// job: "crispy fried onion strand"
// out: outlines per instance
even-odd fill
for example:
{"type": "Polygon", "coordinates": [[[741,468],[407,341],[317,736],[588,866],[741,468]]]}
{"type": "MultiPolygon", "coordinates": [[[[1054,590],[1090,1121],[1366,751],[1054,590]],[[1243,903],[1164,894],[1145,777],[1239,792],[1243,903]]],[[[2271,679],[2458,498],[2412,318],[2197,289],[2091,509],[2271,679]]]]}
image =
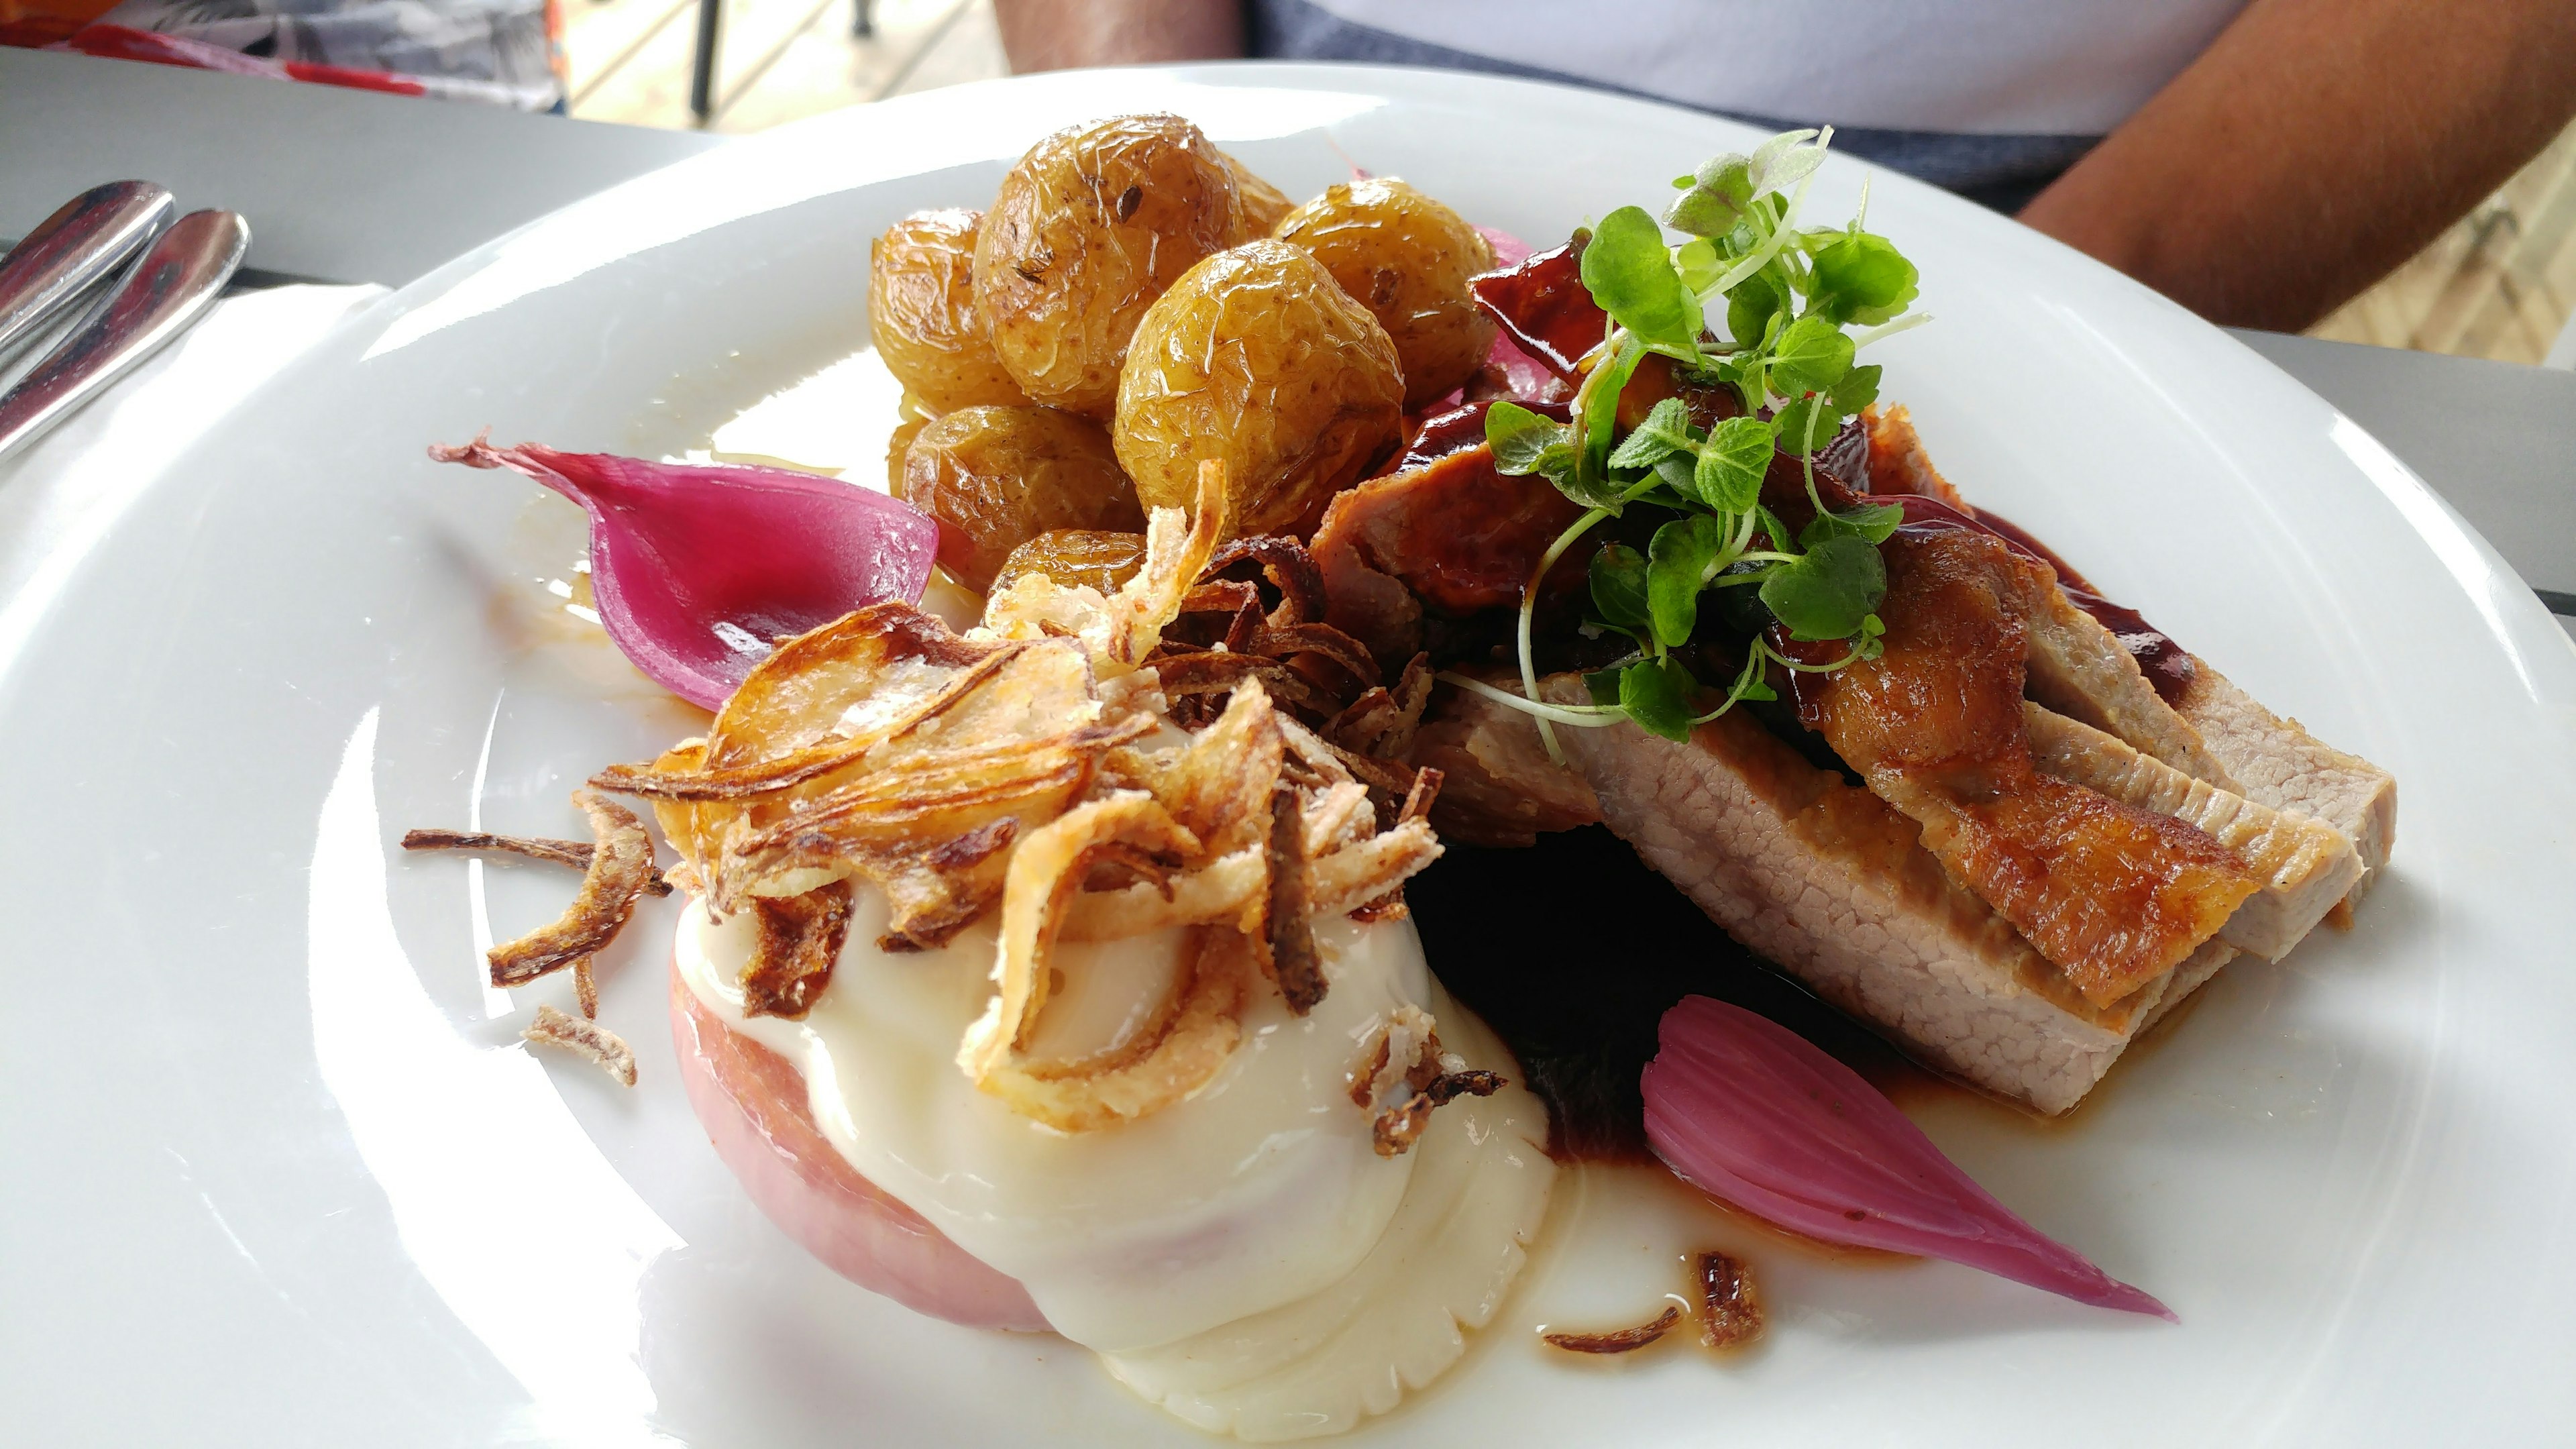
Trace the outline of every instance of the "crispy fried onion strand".
{"type": "Polygon", "coordinates": [[[1385,894],[1439,851],[1426,826],[1415,820],[1397,834],[1374,834],[1365,792],[1350,780],[1303,788],[1288,777],[1284,719],[1256,682],[1235,693],[1223,715],[1181,750],[1160,754],[1122,753],[1104,770],[1131,786],[1081,804],[1023,837],[1010,857],[1003,894],[993,1002],[960,1048],[960,1066],[981,1086],[1025,1114],[1066,1131],[1088,1130],[1143,1115],[1182,1099],[1209,1079],[1239,1042],[1245,993],[1266,973],[1292,1011],[1303,1014],[1323,998],[1328,984],[1310,926],[1316,914],[1345,911],[1385,894]],[[1057,942],[1133,937],[1176,927],[1190,928],[1185,964],[1167,995],[1123,1041],[1077,1061],[1033,1055],[1036,1026],[1058,981],[1057,942]]]}
{"type": "Polygon", "coordinates": [[[1108,601],[1109,627],[1106,652],[1117,664],[1140,665],[1159,643],[1162,628],[1180,613],[1184,601],[1227,533],[1228,503],[1224,464],[1212,459],[1200,463],[1197,494],[1192,512],[1186,517],[1177,509],[1156,508],[1148,519],[1146,553],[1138,572],[1108,601]]]}
{"type": "Polygon", "coordinates": [[[593,791],[580,790],[571,797],[587,814],[595,835],[591,859],[574,902],[559,919],[523,937],[493,948],[487,955],[491,983],[497,987],[517,987],[592,956],[609,944],[625,923],[653,875],[653,844],[636,815],[593,791]]]}
{"type": "Polygon", "coordinates": [[[981,626],[974,637],[1008,641],[1047,638],[1077,638],[1091,655],[1104,683],[1131,675],[1155,652],[1165,628],[1190,607],[1199,580],[1225,531],[1226,502],[1221,464],[1202,462],[1194,511],[1158,507],[1148,518],[1145,551],[1137,572],[1112,595],[1086,585],[1064,585],[1039,572],[1026,574],[988,596],[981,626]]]}
{"type": "Polygon", "coordinates": [[[624,1086],[633,1087],[638,1075],[633,1051],[623,1039],[595,1022],[564,1013],[550,1005],[540,1004],[532,1024],[522,1032],[522,1038],[532,1044],[564,1047],[596,1064],[624,1086]]]}
{"type": "Polygon", "coordinates": [[[835,881],[803,895],[754,901],[758,937],[752,957],[739,977],[744,994],[744,1015],[802,1019],[828,984],[848,934],[853,906],[852,891],[847,881],[835,881]]]}
{"type": "Polygon", "coordinates": [[[1306,828],[1299,791],[1292,785],[1273,785],[1266,865],[1269,877],[1261,949],[1266,970],[1294,1014],[1303,1016],[1324,998],[1327,985],[1311,927],[1306,850],[1306,828]]]}
{"type": "Polygon", "coordinates": [[[1261,678],[1277,702],[1316,722],[1334,717],[1379,685],[1379,669],[1364,645],[1323,621],[1324,597],[1321,571],[1302,545],[1288,537],[1233,539],[1218,549],[1180,607],[1188,623],[1165,629],[1162,643],[1147,661],[1161,677],[1178,721],[1193,728],[1212,718],[1233,685],[1248,674],[1261,678]],[[1265,613],[1261,588],[1252,579],[1222,575],[1252,567],[1278,591],[1279,603],[1265,613]]]}
{"type": "MultiPolygon", "coordinates": [[[[1257,848],[1222,857],[1198,869],[1175,873],[1168,879],[1169,897],[1151,883],[1086,895],[1076,902],[1064,927],[1065,939],[1084,941],[1110,940],[1194,922],[1239,919],[1266,898],[1267,874],[1262,853],[1257,848]]],[[[1438,858],[1442,848],[1427,825],[1417,819],[1309,862],[1309,918],[1345,915],[1371,903],[1438,858]]]]}
{"type": "Polygon", "coordinates": [[[1323,738],[1343,750],[1376,760],[1399,761],[1411,755],[1415,736],[1430,696],[1433,681],[1426,653],[1418,653],[1406,666],[1393,689],[1374,687],[1361,694],[1349,707],[1329,721],[1318,731],[1323,738]]]}
{"type": "MultiPolygon", "coordinates": [[[[433,828],[408,829],[399,843],[404,850],[419,852],[446,851],[477,853],[485,852],[504,853],[587,871],[595,853],[591,843],[543,837],[517,837],[481,832],[433,828]]],[[[656,869],[645,888],[647,894],[664,898],[672,893],[672,885],[656,869]]]]}
{"type": "Polygon", "coordinates": [[[1255,536],[1231,540],[1218,549],[1206,564],[1206,573],[1217,574],[1242,563],[1254,563],[1282,595],[1281,605],[1267,616],[1267,623],[1280,627],[1321,620],[1326,613],[1326,596],[1321,570],[1307,550],[1293,539],[1274,536],[1255,536]]]}
{"type": "Polygon", "coordinates": [[[1641,1349],[1659,1340],[1682,1320],[1683,1311],[1679,1304],[1668,1305],[1654,1320],[1628,1328],[1599,1333],[1548,1331],[1541,1334],[1542,1340],[1551,1346],[1566,1351],[1590,1354],[1619,1354],[1641,1349]]]}
{"type": "MultiPolygon", "coordinates": [[[[979,696],[984,688],[1027,653],[1021,645],[996,650],[946,676],[932,695],[871,729],[733,767],[695,770],[682,775],[661,774],[649,766],[611,766],[590,782],[600,788],[655,800],[700,801],[738,799],[788,788],[860,762],[879,747],[906,736],[918,736],[938,727],[932,723],[979,696]]],[[[1067,651],[1055,650],[1037,657],[1061,659],[1067,651]]]]}
{"type": "Polygon", "coordinates": [[[1078,806],[1026,837],[1010,857],[995,971],[996,995],[961,1044],[959,1063],[976,1084],[1024,1115],[1066,1132],[1087,1131],[1140,1117],[1188,1096],[1218,1071],[1240,1040],[1240,1013],[1250,974],[1244,937],[1230,927],[1204,927],[1190,932],[1182,968],[1165,1000],[1122,1040],[1080,1059],[1034,1057],[1028,1047],[1057,969],[1049,960],[1066,911],[1094,863],[1119,851],[1180,859],[1196,852],[1200,841],[1159,802],[1141,792],[1123,792],[1078,806]]]}
{"type": "Polygon", "coordinates": [[[1054,817],[1087,792],[1099,756],[1155,730],[1152,716],[1127,711],[1110,720],[1095,691],[1090,659],[1078,641],[1043,639],[986,643],[950,637],[937,622],[896,606],[873,606],[791,642],[753,671],[702,744],[601,773],[595,783],[649,798],[715,913],[731,914],[763,898],[800,895],[829,880],[862,878],[884,889],[894,910],[883,943],[898,950],[938,947],[998,901],[1008,849],[1025,827],[1054,817]],[[778,658],[821,676],[820,682],[771,673],[778,658]]]}
{"type": "Polygon", "coordinates": [[[1434,1018],[1414,1005],[1398,1007],[1372,1036],[1351,1076],[1350,1094],[1355,1105],[1374,1113],[1373,1146],[1378,1155],[1391,1158],[1409,1150],[1427,1127],[1433,1111],[1462,1095],[1490,1096],[1505,1083],[1495,1072],[1468,1069],[1463,1059],[1441,1050],[1434,1018]]]}

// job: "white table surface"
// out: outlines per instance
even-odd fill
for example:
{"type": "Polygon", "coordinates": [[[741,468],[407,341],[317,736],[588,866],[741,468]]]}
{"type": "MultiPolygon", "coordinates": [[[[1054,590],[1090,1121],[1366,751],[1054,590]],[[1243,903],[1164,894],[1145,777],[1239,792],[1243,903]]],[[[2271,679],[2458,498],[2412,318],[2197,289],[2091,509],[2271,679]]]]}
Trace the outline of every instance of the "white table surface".
{"type": "MultiPolygon", "coordinates": [[[[725,142],[718,136],[601,124],[311,85],[293,85],[65,54],[0,49],[0,239],[20,236],[67,197],[99,181],[137,176],[170,186],[185,209],[218,204],[242,211],[254,224],[250,279],[404,284],[465,249],[606,187],[725,142]]],[[[2242,331],[2236,334],[2374,433],[2487,537],[2576,633],[2576,373],[2242,331]]]]}

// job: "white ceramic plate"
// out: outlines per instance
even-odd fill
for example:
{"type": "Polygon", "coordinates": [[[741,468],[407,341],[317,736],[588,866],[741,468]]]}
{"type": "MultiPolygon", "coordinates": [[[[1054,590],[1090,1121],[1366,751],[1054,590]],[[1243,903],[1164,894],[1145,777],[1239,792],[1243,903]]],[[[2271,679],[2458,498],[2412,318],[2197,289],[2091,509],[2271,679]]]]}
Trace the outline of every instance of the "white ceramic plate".
{"type": "MultiPolygon", "coordinates": [[[[1009,159],[1053,125],[1148,106],[1183,111],[1295,195],[1364,167],[1408,177],[1479,219],[1543,242],[1749,138],[1722,122],[1601,95],[1429,72],[1238,67],[1064,76],[959,89],[848,112],[637,180],[488,246],[365,312],[216,432],[0,620],[0,757],[9,761],[0,907],[9,923],[0,1109],[0,1411],[22,1444],[1196,1443],[1058,1341],[977,1333],[914,1317],[809,1262],[750,1208],[687,1114],[661,1023],[669,911],[647,911],[607,963],[605,1016],[642,1050],[638,1090],[515,1042],[531,1002],[486,993],[477,948],[552,916],[566,878],[391,851],[406,825],[578,833],[566,792],[601,762],[644,756],[692,727],[546,595],[579,549],[569,510],[513,478],[429,465],[422,445],[475,434],[652,455],[700,447],[756,401],[864,347],[865,239],[913,207],[983,204],[1009,159]]],[[[1665,1196],[1644,1209],[1601,1182],[1563,1197],[1585,1258],[1542,1267],[1453,1379],[1361,1437],[1409,1444],[2530,1442],[2576,1434],[2576,1169],[2567,1102],[2576,652],[2486,546],[2369,436],[2220,332],[2079,256],[1929,189],[1880,174],[1869,218],[1920,262],[1932,325],[1883,344],[1887,395],[1911,404],[1940,465],[2280,710],[2394,770],[2403,788],[2396,866],[2348,935],[2323,932],[2283,968],[2231,967],[2172,1036],[2123,1065],[2072,1127],[2038,1129],[1964,1097],[1911,1104],[1932,1134],[2003,1200],[2179,1310],[2180,1327],[2083,1309],[1950,1265],[1860,1268],[1810,1258],[1665,1196]],[[1544,1307],[1610,1314],[1660,1232],[1738,1244],[1756,1260],[1776,1315],[1767,1345],[1725,1365],[1684,1350],[1612,1367],[1547,1360],[1528,1340],[1544,1307]]],[[[1809,215],[1847,216],[1864,168],[1835,163],[1809,215]]],[[[874,464],[858,408],[809,449],[874,464]]]]}

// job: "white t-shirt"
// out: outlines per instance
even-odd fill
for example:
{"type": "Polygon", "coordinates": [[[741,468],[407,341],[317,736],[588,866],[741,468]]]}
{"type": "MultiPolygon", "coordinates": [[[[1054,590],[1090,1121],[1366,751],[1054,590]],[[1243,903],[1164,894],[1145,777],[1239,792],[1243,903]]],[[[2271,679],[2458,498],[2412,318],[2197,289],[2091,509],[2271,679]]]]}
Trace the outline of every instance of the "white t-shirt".
{"type": "Polygon", "coordinates": [[[1727,113],[1842,126],[1979,135],[2101,136],[2127,117],[2194,59],[2244,7],[2246,0],[1301,0],[1336,19],[1415,42],[1727,113]]]}

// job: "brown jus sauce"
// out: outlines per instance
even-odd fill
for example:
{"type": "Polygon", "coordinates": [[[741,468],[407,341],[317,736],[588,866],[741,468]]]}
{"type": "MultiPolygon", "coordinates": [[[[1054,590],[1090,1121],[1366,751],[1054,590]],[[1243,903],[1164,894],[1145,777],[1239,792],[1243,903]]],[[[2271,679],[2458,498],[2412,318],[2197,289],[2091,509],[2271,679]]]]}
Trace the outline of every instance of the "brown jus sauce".
{"type": "Polygon", "coordinates": [[[1652,1161],[1644,1133],[1640,1073],[1655,1052],[1662,1014],[1688,994],[1708,995],[1761,1013],[1828,1051],[1887,1093],[1939,1080],[1766,964],[1712,923],[1699,907],[1601,825],[1541,836],[1532,848],[1486,848],[1450,843],[1442,860],[1407,884],[1406,895],[1425,947],[1445,986],[1511,1046],[1527,1084],[1551,1109],[1551,1154],[1570,1159],[1652,1161]]]}

